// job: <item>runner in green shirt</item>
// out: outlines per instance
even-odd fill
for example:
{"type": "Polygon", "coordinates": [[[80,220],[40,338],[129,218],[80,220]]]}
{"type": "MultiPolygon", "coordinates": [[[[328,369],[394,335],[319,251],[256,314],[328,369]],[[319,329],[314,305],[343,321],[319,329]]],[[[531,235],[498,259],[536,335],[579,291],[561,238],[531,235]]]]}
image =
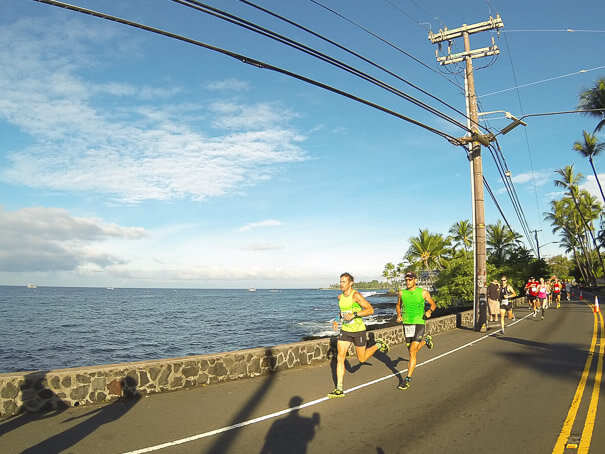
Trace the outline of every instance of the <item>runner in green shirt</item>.
{"type": "Polygon", "coordinates": [[[425,335],[425,319],[430,317],[436,306],[428,291],[417,286],[417,275],[413,272],[407,272],[405,275],[406,289],[400,291],[396,308],[398,322],[403,322],[404,335],[410,356],[407,376],[403,382],[398,386],[398,389],[408,389],[411,384],[411,378],[417,362],[417,352],[425,345],[430,349],[434,346],[430,335],[425,335]],[[425,311],[425,301],[430,304],[430,309],[425,311]]]}
{"type": "Polygon", "coordinates": [[[337,343],[337,366],[336,370],[337,380],[337,388],[328,394],[328,398],[344,397],[343,384],[346,355],[352,343],[355,347],[357,358],[362,364],[379,350],[386,353],[389,349],[387,343],[381,339],[376,339],[376,344],[366,349],[366,327],[361,318],[373,314],[374,310],[370,303],[358,292],[353,289],[354,277],[348,273],[343,273],[340,277],[340,285],[343,293],[338,296],[340,312],[338,317],[333,322],[334,331],[338,329],[338,320],[342,320],[341,331],[337,343]]]}

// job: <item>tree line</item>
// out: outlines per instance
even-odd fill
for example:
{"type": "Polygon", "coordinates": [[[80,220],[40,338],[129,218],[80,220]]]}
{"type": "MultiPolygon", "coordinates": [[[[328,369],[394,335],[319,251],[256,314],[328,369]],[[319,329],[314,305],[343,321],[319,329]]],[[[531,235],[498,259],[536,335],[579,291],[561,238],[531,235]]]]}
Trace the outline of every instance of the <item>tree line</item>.
{"type": "MultiPolygon", "coordinates": [[[[596,286],[598,278],[605,276],[602,251],[605,247],[605,215],[601,201],[579,186],[585,179],[584,175],[575,172],[573,164],[555,170],[554,185],[566,190],[560,199],[551,201],[550,210],[543,214],[545,220],[551,223],[553,233],[559,235],[559,243],[566,253],[546,260],[537,259],[520,240],[522,236],[500,221],[486,226],[487,264],[488,282],[503,275],[508,277],[509,282],[520,291],[529,277],[547,277],[554,274],[561,279],[572,278],[591,286],[596,286]]],[[[461,220],[452,225],[447,234],[433,233],[421,228],[418,235],[409,239],[410,246],[405,253],[401,264],[387,263],[382,274],[388,286],[395,289],[403,285],[403,275],[408,271],[418,272],[424,285],[435,288],[437,305],[442,307],[471,304],[473,300],[474,274],[472,244],[473,240],[473,227],[469,220],[461,220]]],[[[599,141],[597,135],[605,126],[605,78],[601,78],[590,88],[581,93],[577,108],[598,120],[593,134],[583,130],[581,139],[570,148],[588,159],[604,202],[605,198],[593,161],[605,148],[605,142],[599,141]]]]}

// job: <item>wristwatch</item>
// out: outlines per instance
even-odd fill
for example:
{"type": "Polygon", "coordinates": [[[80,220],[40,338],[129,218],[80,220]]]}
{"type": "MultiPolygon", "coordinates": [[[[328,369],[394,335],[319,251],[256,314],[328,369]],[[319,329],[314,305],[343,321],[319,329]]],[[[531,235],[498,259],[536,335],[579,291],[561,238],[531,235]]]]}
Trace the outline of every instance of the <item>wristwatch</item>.
{"type": "Polygon", "coordinates": [[[357,312],[353,312],[354,317],[358,317],[358,313],[357,312]]]}

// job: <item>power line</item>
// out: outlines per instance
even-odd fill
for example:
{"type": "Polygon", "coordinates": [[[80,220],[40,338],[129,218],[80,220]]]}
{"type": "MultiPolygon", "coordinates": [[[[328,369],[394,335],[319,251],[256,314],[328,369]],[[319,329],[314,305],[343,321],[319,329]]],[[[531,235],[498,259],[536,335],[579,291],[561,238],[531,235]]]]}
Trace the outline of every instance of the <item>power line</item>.
{"type": "MultiPolygon", "coordinates": [[[[196,0],[170,0],[176,3],[219,18],[280,42],[335,66],[359,77],[384,89],[402,98],[455,125],[456,126],[468,131],[467,126],[450,117],[442,112],[434,108],[404,92],[339,60],[333,58],[325,54],[284,36],[241,18],[203,3],[196,0]]],[[[257,6],[244,0],[239,0],[252,6],[257,6]]],[[[399,77],[399,79],[407,83],[412,84],[399,77]]],[[[414,87],[420,90],[420,87],[414,87]]]]}
{"type": "MultiPolygon", "coordinates": [[[[395,73],[352,50],[314,31],[295,22],[256,4],[248,0],[239,0],[239,1],[274,17],[327,42],[377,68],[383,71],[401,81],[430,97],[466,118],[466,114],[447,103],[418,86],[407,80],[395,73]]],[[[426,104],[406,94],[406,99],[423,108],[427,109],[426,104]]],[[[430,107],[430,111],[448,121],[452,122],[449,117],[436,114],[433,110],[437,110],[430,107]]],[[[343,63],[339,62],[338,66],[344,65],[344,69],[348,71],[351,67],[343,63]]],[[[326,57],[332,61],[336,62],[338,61],[316,51],[313,52],[326,57]]],[[[185,2],[200,5],[200,3],[194,0],[184,0],[185,2]]],[[[171,0],[181,4],[182,0],[171,0]]],[[[310,49],[306,46],[298,43],[296,44],[305,47],[303,48],[310,49]]],[[[453,123],[457,126],[461,127],[461,123],[453,123]]],[[[283,38],[289,41],[296,42],[287,38],[283,38]]],[[[366,73],[361,73],[368,77],[366,73]]]]}
{"type": "MultiPolygon", "coordinates": [[[[533,165],[532,152],[528,132],[524,128],[524,134],[529,160],[532,179],[532,184],[534,192],[537,212],[541,213],[540,205],[538,197],[534,166],[533,165]]],[[[513,78],[515,85],[518,85],[516,73],[508,40],[506,33],[504,37],[505,44],[507,48],[513,78]]],[[[524,114],[523,105],[519,89],[517,87],[516,92],[520,110],[522,115],[524,114]]],[[[538,223],[542,231],[542,220],[540,215],[538,214],[538,223]]]]}
{"type": "Polygon", "coordinates": [[[504,33],[518,32],[529,33],[534,33],[532,32],[541,33],[554,33],[558,32],[569,33],[605,33],[605,30],[596,30],[574,29],[552,29],[536,30],[528,29],[526,30],[503,30],[504,33]]]}
{"type": "MultiPolygon", "coordinates": [[[[525,84],[519,85],[505,89],[481,95],[478,97],[485,97],[501,93],[508,91],[515,90],[529,86],[547,82],[563,78],[581,74],[605,68],[605,65],[600,66],[588,69],[584,69],[570,73],[541,80],[525,84]]],[[[510,49],[509,52],[510,55],[510,49]]]]}
{"type": "Polygon", "coordinates": [[[216,52],[220,53],[261,69],[267,69],[302,81],[353,100],[413,124],[444,138],[452,143],[456,143],[457,139],[449,134],[380,105],[342,90],[291,71],[224,49],[190,38],[170,32],[121,18],[96,11],[55,0],[32,0],[39,2],[107,20],[136,28],[170,38],[178,40],[216,52]]]}
{"type": "Polygon", "coordinates": [[[320,3],[316,0],[308,0],[310,1],[334,14],[383,42],[398,51],[409,57],[426,68],[438,74],[443,77],[449,82],[453,84],[459,88],[459,89],[464,90],[464,88],[449,79],[440,72],[431,67],[416,57],[390,42],[386,40],[370,30],[355,22],[334,10],[320,3]]]}

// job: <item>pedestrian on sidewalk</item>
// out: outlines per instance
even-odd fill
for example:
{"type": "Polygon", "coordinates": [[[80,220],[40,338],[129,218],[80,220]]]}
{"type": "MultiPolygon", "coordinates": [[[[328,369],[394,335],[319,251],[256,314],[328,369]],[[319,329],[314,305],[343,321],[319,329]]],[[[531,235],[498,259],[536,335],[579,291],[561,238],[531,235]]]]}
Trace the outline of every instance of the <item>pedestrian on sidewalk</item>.
{"type": "Polygon", "coordinates": [[[499,287],[497,279],[493,279],[493,281],[489,285],[487,289],[487,293],[489,314],[490,318],[489,321],[498,321],[499,307],[499,287]]]}
{"type": "Polygon", "coordinates": [[[379,350],[386,353],[390,348],[383,339],[376,339],[376,344],[366,349],[366,327],[361,317],[372,315],[374,310],[370,303],[358,292],[353,289],[354,279],[352,275],[345,272],[340,277],[340,286],[343,293],[338,295],[340,312],[333,322],[333,329],[338,331],[338,320],[343,321],[337,344],[337,365],[336,369],[337,385],[335,389],[327,395],[331,398],[344,397],[343,384],[345,369],[345,358],[352,343],[355,347],[357,357],[360,363],[364,363],[379,350]]]}
{"type": "Polygon", "coordinates": [[[512,286],[508,282],[506,276],[502,276],[501,280],[501,284],[499,289],[500,311],[500,317],[501,331],[504,335],[504,319],[507,314],[509,319],[515,320],[514,313],[513,315],[512,299],[517,295],[515,291],[512,286]]]}
{"type": "Polygon", "coordinates": [[[410,388],[411,382],[411,378],[417,363],[417,355],[419,350],[426,345],[429,349],[433,348],[432,336],[425,334],[426,329],[425,318],[430,318],[433,312],[436,308],[436,305],[428,291],[417,286],[417,275],[413,272],[406,272],[405,277],[406,288],[400,291],[396,308],[398,322],[403,322],[404,335],[409,353],[409,362],[407,375],[405,379],[397,388],[403,390],[410,388]],[[430,304],[430,308],[425,311],[425,301],[430,304]]]}

